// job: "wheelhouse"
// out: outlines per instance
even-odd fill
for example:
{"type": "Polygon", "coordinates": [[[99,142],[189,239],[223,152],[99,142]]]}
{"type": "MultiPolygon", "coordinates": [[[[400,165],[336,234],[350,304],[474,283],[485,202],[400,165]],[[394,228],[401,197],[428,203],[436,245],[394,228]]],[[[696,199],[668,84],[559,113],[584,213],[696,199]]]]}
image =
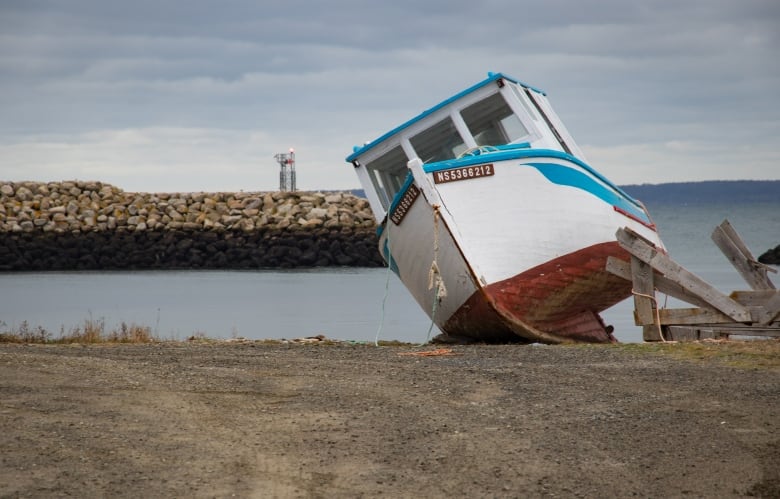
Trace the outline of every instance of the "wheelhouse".
{"type": "Polygon", "coordinates": [[[548,103],[544,92],[504,75],[491,73],[487,79],[432,108],[374,141],[355,149],[354,153],[347,158],[355,167],[378,222],[383,219],[397,194],[402,190],[408,174],[407,161],[417,157],[426,165],[481,153],[488,149],[539,148],[558,150],[582,158],[582,154],[548,103]]]}

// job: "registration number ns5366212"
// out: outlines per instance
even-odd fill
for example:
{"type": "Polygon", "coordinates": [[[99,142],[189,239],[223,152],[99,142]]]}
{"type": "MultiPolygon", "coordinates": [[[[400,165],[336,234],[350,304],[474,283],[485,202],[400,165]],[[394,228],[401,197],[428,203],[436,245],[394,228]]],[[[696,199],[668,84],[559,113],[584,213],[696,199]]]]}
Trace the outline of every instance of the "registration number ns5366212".
{"type": "Polygon", "coordinates": [[[389,217],[396,225],[400,225],[406,215],[421,192],[416,185],[410,184],[408,188],[399,201],[397,205],[389,217]]]}
{"type": "Polygon", "coordinates": [[[494,175],[494,168],[493,164],[485,164],[481,165],[476,165],[447,170],[435,171],[433,175],[435,183],[443,183],[456,181],[473,179],[481,177],[490,176],[494,175]]]}

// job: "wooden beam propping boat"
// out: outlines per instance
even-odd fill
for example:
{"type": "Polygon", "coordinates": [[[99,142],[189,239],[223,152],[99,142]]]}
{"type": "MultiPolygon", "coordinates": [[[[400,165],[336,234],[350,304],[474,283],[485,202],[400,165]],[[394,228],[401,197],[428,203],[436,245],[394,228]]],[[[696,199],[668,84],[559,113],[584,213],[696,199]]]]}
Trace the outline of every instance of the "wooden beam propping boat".
{"type": "Polygon", "coordinates": [[[712,239],[752,289],[745,291],[736,291],[726,295],[673,260],[666,252],[629,228],[620,228],[616,234],[618,244],[631,255],[630,262],[610,256],[607,262],[607,271],[631,282],[635,308],[635,323],[643,328],[643,340],[648,341],[680,341],[727,337],[732,335],[780,337],[780,292],[769,278],[769,273],[777,273],[776,269],[758,262],[728,221],[724,220],[713,232],[712,239]],[[691,308],[666,309],[658,306],[657,292],[670,296],[695,306],[691,308]]]}

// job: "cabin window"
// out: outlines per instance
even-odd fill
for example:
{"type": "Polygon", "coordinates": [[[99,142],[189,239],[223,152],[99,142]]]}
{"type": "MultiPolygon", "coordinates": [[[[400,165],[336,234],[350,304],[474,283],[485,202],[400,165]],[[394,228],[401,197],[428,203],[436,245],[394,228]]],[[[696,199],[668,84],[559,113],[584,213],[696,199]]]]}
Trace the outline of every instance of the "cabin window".
{"type": "Polygon", "coordinates": [[[500,93],[496,93],[487,98],[463,109],[461,115],[478,146],[486,145],[497,146],[517,141],[529,135],[528,131],[519,118],[512,110],[500,93]]]}
{"type": "Polygon", "coordinates": [[[455,158],[461,153],[467,149],[463,139],[458,132],[450,117],[448,117],[411,138],[410,141],[418,157],[425,163],[441,161],[455,158]]]}
{"type": "Polygon", "coordinates": [[[538,115],[532,108],[529,104],[528,99],[523,90],[516,84],[512,83],[510,86],[516,98],[522,105],[527,113],[531,116],[534,121],[539,121],[538,115]]]}
{"type": "Polygon", "coordinates": [[[367,163],[366,166],[372,180],[373,185],[384,208],[388,209],[390,204],[395,196],[404,184],[407,173],[407,169],[406,164],[408,159],[401,146],[399,145],[373,160],[367,163]]]}

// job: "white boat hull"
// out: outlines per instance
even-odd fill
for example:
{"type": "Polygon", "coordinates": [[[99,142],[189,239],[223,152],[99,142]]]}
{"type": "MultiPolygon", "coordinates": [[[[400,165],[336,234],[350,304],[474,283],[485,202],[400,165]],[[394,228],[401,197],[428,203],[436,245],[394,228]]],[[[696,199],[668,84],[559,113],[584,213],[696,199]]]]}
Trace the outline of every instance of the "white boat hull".
{"type": "Polygon", "coordinates": [[[550,105],[545,92],[501,73],[488,73],[488,78],[450,97],[371,142],[355,148],[346,160],[353,165],[380,227],[380,250],[417,301],[446,335],[485,341],[614,341],[598,313],[631,295],[630,283],[605,271],[608,257],[629,258],[615,240],[618,229],[628,227],[657,246],[663,248],[646,209],[588,165],[582,151],[550,105]]]}
{"type": "Polygon", "coordinates": [[[613,341],[598,313],[631,295],[630,284],[605,271],[607,257],[629,258],[616,242],[615,231],[627,226],[662,248],[662,244],[645,212],[632,206],[602,178],[573,161],[541,154],[472,164],[470,168],[449,168],[425,172],[420,164],[413,166],[414,182],[405,190],[421,192],[412,202],[397,203],[384,224],[379,243],[381,251],[420,306],[446,335],[484,341],[507,341],[511,339],[554,343],[565,341],[613,341]],[[492,168],[491,174],[450,180],[458,169],[467,174],[486,164],[492,168]]]}

